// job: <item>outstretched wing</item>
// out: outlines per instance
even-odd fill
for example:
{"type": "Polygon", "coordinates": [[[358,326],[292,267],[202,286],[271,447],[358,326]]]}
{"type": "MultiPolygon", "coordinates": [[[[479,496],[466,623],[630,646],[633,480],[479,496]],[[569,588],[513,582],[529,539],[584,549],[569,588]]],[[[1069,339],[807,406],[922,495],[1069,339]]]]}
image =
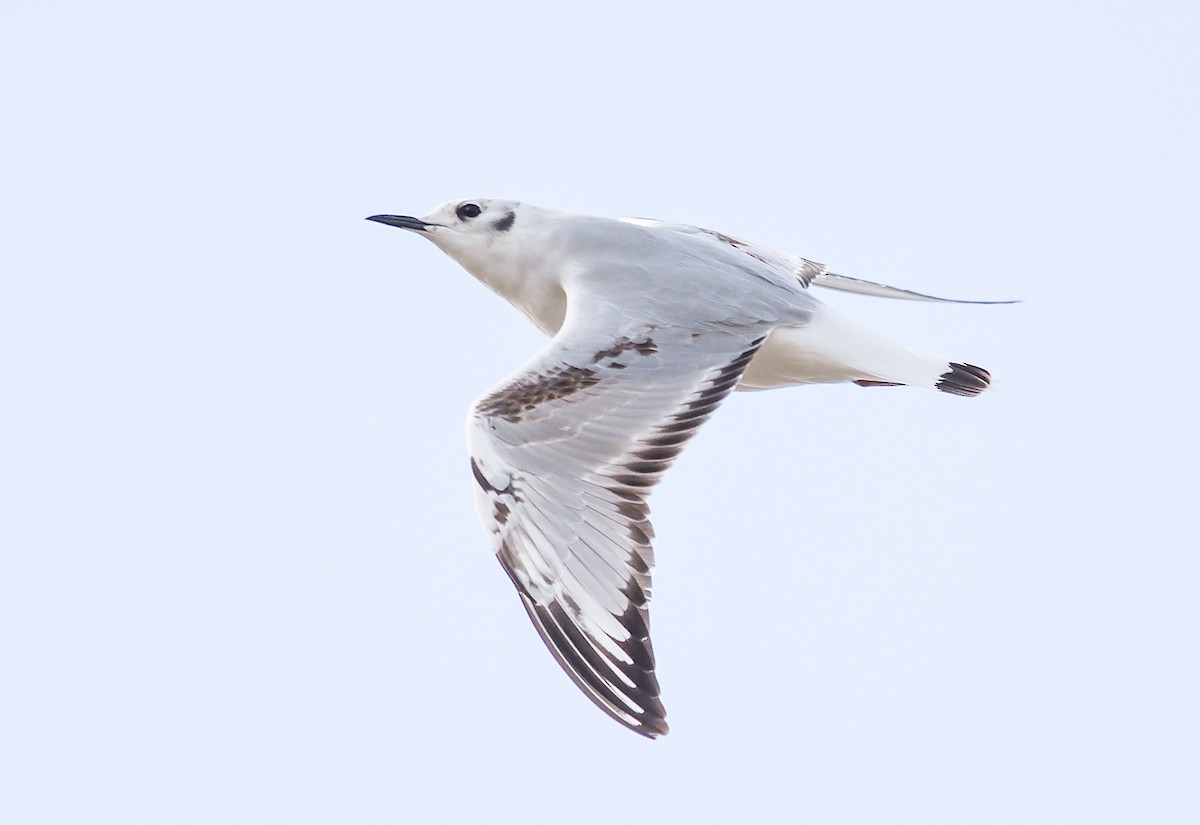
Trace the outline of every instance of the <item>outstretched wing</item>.
{"type": "Polygon", "coordinates": [[[796,278],[805,289],[826,272],[826,265],[797,256],[747,242],[720,232],[686,224],[678,224],[643,218],[623,218],[624,222],[671,231],[735,250],[783,276],[796,278]]]}
{"type": "Polygon", "coordinates": [[[645,736],[654,737],[668,732],[648,625],[653,535],[646,498],[688,440],[736,384],[761,342],[763,333],[641,326],[614,312],[608,318],[567,324],[531,363],[474,404],[467,429],[479,514],[500,562],[518,590],[525,609],[552,654],[578,687],[614,720],[645,736]]]}
{"type": "Polygon", "coordinates": [[[990,305],[1019,303],[1019,300],[987,301],[952,299],[939,297],[856,278],[823,271],[812,280],[812,285],[842,291],[877,297],[906,300],[962,304],[990,305]]]}
{"type": "Polygon", "coordinates": [[[643,218],[624,218],[625,222],[677,232],[682,235],[697,237],[735,249],[776,271],[793,276],[805,287],[814,286],[876,297],[905,300],[962,304],[1009,304],[1021,302],[1016,300],[984,301],[949,299],[829,272],[824,264],[748,242],[719,232],[685,224],[677,224],[643,218]]]}

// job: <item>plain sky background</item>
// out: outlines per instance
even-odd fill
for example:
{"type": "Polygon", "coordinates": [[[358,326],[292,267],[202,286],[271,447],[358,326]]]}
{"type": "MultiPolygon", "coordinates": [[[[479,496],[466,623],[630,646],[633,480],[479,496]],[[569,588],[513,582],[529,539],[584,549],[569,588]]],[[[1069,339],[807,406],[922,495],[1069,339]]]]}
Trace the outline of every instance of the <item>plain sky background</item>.
{"type": "Polygon", "coordinates": [[[464,3],[239,3],[20,3],[6,10],[0,49],[0,812],[5,825],[468,822],[1189,823],[1200,821],[1200,561],[1197,549],[1197,164],[1200,13],[1195,3],[464,3]],[[920,390],[818,387],[733,396],[690,447],[652,499],[658,535],[653,629],[672,735],[652,743],[616,726],[577,691],[544,650],[475,520],[463,434],[467,405],[543,344],[521,316],[422,240],[362,219],[379,212],[422,214],[441,201],[474,194],[613,216],[640,215],[700,224],[829,263],[836,271],[954,297],[1025,299],[1015,307],[933,306],[821,293],[845,313],[910,345],[989,367],[1004,387],[972,401],[920,390]]]}

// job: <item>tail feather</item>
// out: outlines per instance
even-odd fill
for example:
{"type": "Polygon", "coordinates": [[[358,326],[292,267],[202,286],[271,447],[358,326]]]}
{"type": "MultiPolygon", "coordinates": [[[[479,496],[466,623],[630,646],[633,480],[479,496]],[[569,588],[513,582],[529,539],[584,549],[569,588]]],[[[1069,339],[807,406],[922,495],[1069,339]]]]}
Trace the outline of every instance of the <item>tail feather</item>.
{"type": "Polygon", "coordinates": [[[935,386],[937,390],[964,397],[970,397],[977,396],[990,386],[991,377],[988,371],[980,367],[962,363],[950,363],[948,371],[942,374],[935,386]]]}
{"type": "Polygon", "coordinates": [[[801,384],[850,382],[866,387],[905,385],[933,389],[964,397],[978,396],[992,384],[990,372],[977,366],[949,360],[943,356],[917,352],[898,345],[875,333],[852,323],[822,306],[809,325],[778,328],[772,332],[742,377],[739,388],[753,390],[801,384]]]}

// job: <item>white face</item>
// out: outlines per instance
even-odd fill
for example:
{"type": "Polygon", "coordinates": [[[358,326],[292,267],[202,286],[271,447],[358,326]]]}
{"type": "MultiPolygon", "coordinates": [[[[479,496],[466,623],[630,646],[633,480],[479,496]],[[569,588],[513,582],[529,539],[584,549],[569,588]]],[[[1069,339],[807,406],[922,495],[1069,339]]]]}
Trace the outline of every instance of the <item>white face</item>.
{"type": "Polygon", "coordinates": [[[520,204],[516,202],[484,198],[473,198],[443,203],[421,219],[425,222],[460,234],[486,234],[490,232],[505,232],[512,228],[520,204]]]}
{"type": "Polygon", "coordinates": [[[517,220],[520,204],[516,202],[482,198],[446,202],[421,218],[425,225],[422,231],[436,244],[447,251],[488,246],[510,232],[517,220]]]}
{"type": "Polygon", "coordinates": [[[469,270],[475,272],[477,268],[484,265],[486,257],[500,255],[506,247],[511,247],[514,237],[513,228],[529,210],[518,202],[484,198],[474,198],[444,203],[420,218],[405,216],[383,215],[371,216],[370,220],[405,229],[424,236],[469,270]]]}

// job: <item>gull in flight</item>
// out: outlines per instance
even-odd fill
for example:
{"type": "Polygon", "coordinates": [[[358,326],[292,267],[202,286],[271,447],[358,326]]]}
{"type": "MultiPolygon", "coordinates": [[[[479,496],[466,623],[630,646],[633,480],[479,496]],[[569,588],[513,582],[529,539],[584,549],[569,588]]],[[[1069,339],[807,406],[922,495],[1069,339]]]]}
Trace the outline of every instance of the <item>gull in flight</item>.
{"type": "Polygon", "coordinates": [[[914,385],[970,398],[988,389],[990,374],[980,367],[906,349],[841,317],[811,294],[811,286],[910,300],[948,300],[827,272],[821,264],[693,226],[643,219],[612,219],[562,212],[513,201],[483,198],[446,203],[422,218],[379,214],[368,219],[423,235],[552,338],[528,363],[476,401],[469,412],[468,441],[478,513],[496,555],[548,649],[577,686],[612,719],[651,738],[668,732],[649,631],[648,608],[653,560],[647,497],[693,434],[733,389],[757,390],[810,383],[852,382],[864,386],[914,385]]]}

